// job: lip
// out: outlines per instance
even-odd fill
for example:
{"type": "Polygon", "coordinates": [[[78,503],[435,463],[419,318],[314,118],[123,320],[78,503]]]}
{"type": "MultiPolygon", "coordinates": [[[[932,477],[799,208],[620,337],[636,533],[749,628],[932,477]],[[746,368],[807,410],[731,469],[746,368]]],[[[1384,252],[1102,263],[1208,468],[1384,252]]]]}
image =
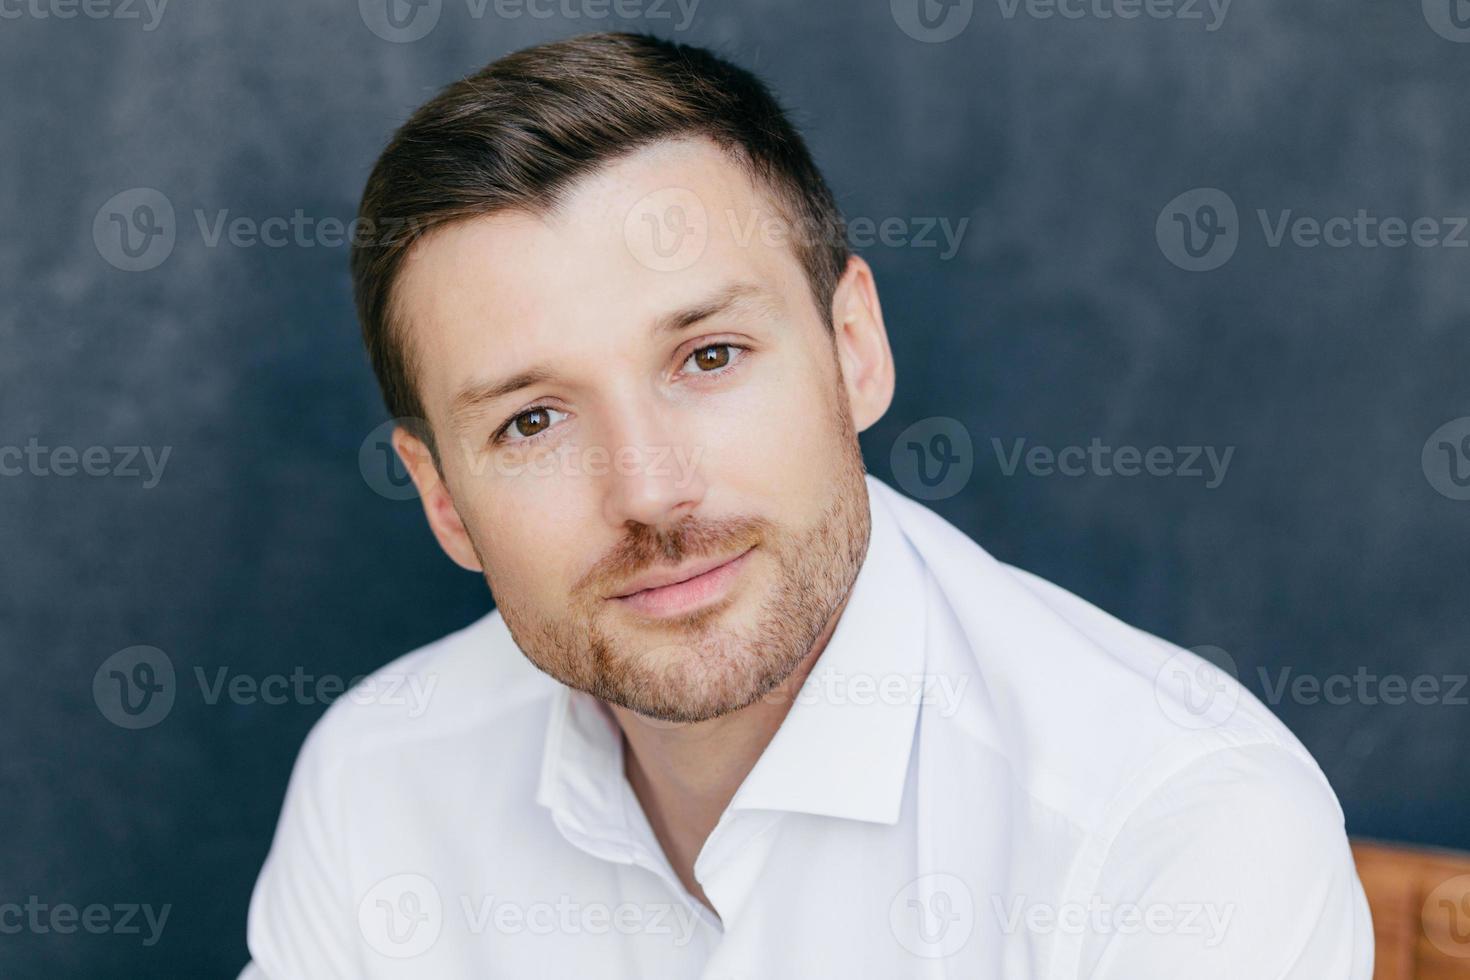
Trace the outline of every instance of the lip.
{"type": "Polygon", "coordinates": [[[704,559],[673,569],[650,572],[629,583],[628,591],[610,598],[645,616],[656,618],[684,613],[719,600],[728,592],[753,549],[749,548],[733,557],[704,559]]]}

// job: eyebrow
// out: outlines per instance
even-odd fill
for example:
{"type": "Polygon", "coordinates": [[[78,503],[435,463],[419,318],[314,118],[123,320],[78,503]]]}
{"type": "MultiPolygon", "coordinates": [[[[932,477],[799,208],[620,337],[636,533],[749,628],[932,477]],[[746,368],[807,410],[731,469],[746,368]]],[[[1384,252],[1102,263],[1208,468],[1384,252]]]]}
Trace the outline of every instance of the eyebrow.
{"type": "MultiPolygon", "coordinates": [[[[737,281],[726,285],[709,297],[687,307],[663,315],[654,321],[652,332],[659,336],[682,331],[703,321],[741,307],[750,306],[754,312],[771,317],[780,309],[780,303],[767,289],[753,282],[737,281]]],[[[557,380],[559,375],[547,365],[537,365],[500,380],[474,382],[461,389],[452,399],[450,413],[451,424],[457,428],[464,428],[476,412],[501,398],[537,384],[557,380]]]]}
{"type": "Polygon", "coordinates": [[[685,308],[660,317],[654,324],[655,334],[676,333],[702,321],[741,306],[760,306],[766,314],[772,312],[780,306],[775,299],[764,287],[749,281],[737,281],[727,285],[705,300],[685,308]]]}

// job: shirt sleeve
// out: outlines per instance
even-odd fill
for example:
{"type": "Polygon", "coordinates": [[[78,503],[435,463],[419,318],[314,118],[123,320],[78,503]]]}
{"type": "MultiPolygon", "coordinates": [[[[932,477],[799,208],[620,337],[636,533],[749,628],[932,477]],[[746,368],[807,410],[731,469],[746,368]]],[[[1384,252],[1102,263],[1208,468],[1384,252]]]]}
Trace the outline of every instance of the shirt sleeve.
{"type": "Polygon", "coordinates": [[[340,765],[327,758],[320,725],[308,736],[294,767],[271,848],[253,892],[249,910],[247,936],[252,961],[245,974],[255,980],[321,980],[361,976],[363,972],[358,963],[360,940],[342,846],[346,830],[341,818],[342,802],[335,777],[340,765]]]}
{"type": "Polygon", "coordinates": [[[1335,796],[1314,766],[1282,746],[1262,745],[1216,750],[1167,779],[1128,816],[1110,844],[1086,904],[1093,910],[1084,928],[1076,977],[1096,980],[1371,980],[1373,965],[1372,924],[1335,796]]]}

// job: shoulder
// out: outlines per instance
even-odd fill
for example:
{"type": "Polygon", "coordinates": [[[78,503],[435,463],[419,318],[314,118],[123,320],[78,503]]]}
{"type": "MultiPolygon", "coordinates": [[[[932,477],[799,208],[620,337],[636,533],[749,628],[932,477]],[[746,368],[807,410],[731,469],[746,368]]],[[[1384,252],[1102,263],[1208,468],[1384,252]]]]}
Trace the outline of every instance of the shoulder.
{"type": "MultiPolygon", "coordinates": [[[[1319,814],[1340,828],[1343,818],[1328,783],[1313,757],[1289,729],[1240,682],[1236,661],[1228,651],[1207,644],[1187,649],[1124,622],[1061,587],[1025,571],[1002,564],[1003,573],[1036,602],[1039,617],[1055,620],[1058,657],[1073,674],[1082,704],[1046,699],[1036,710],[1039,721],[1060,726],[1064,720],[1058,712],[1070,712],[1093,732],[1090,749],[1070,753],[1078,764],[1110,781],[1093,800],[1084,822],[1097,830],[1171,781],[1176,785],[1191,774],[1232,771],[1245,778],[1195,784],[1238,799],[1256,794],[1265,799],[1326,802],[1319,814]]],[[[1075,739],[1081,732],[1074,726],[1064,729],[1075,739]]]]}
{"type": "MultiPolygon", "coordinates": [[[[442,794],[466,783],[484,757],[464,750],[466,742],[528,744],[541,737],[555,684],[524,658],[498,613],[491,613],[468,626],[409,653],[366,676],[332,704],[306,738],[294,766],[271,847],[252,894],[247,932],[251,954],[261,971],[272,976],[360,976],[360,937],[350,914],[361,892],[361,855],[398,847],[403,830],[417,815],[444,813],[442,794]]],[[[494,786],[508,786],[513,775],[530,780],[532,763],[501,771],[494,786]]],[[[511,759],[530,760],[533,754],[518,751],[511,759]]],[[[485,821],[492,816],[481,809],[473,817],[485,821]]]]}
{"type": "MultiPolygon", "coordinates": [[[[986,772],[1003,774],[1016,834],[1029,834],[1039,853],[1057,855],[1055,905],[1047,908],[1059,976],[1125,977],[1158,976],[1314,978],[1329,976],[1368,980],[1372,961],[1371,927],[1336,797],[1310,753],[1278,719],[1240,683],[1228,652],[1202,647],[1191,651],[1131,625],[1056,584],[999,561],[933,511],[873,481],[930,575],[926,670],[969,680],[957,712],[937,721],[941,744],[962,743],[956,766],[989,756],[986,772]]],[[[984,795],[952,794],[959,800],[992,800],[1001,787],[985,786],[984,795]]]]}
{"type": "Polygon", "coordinates": [[[1369,980],[1373,965],[1371,919],[1333,793],[1297,755],[1273,744],[1218,749],[1173,772],[1096,839],[1075,868],[1067,901],[1102,911],[1075,940],[1076,975],[1110,978],[1179,974],[1224,980],[1245,976],[1308,980],[1324,977],[1369,980]]]}
{"type": "Polygon", "coordinates": [[[462,737],[467,731],[517,723],[531,710],[550,702],[556,683],[533,666],[516,646],[499,612],[493,611],[466,626],[406,654],[363,677],[331,705],[308,735],[297,765],[323,776],[365,756],[377,762],[430,751],[441,742],[462,737]]]}
{"type": "Polygon", "coordinates": [[[971,694],[954,720],[958,731],[978,748],[1001,755],[1022,790],[1083,834],[1098,833],[1174,775],[1220,753],[1268,748],[1292,762],[1275,770],[1274,779],[1308,784],[1332,797],[1319,767],[1294,735],[1239,681],[1234,661],[1226,651],[1200,646],[1193,651],[1132,626],[1055,583],[997,560],[977,543],[928,508],[873,480],[872,484],[926,565],[931,581],[929,670],[971,675],[971,694]]]}

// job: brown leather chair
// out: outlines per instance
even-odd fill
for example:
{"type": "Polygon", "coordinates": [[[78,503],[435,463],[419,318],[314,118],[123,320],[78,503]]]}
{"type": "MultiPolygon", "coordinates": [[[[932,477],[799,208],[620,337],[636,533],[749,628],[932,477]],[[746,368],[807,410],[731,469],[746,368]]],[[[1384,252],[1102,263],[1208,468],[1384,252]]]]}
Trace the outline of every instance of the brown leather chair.
{"type": "Polygon", "coordinates": [[[1376,942],[1375,980],[1470,980],[1470,855],[1358,840],[1352,844],[1358,871],[1372,912],[1376,942]]]}

